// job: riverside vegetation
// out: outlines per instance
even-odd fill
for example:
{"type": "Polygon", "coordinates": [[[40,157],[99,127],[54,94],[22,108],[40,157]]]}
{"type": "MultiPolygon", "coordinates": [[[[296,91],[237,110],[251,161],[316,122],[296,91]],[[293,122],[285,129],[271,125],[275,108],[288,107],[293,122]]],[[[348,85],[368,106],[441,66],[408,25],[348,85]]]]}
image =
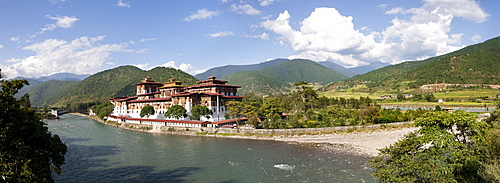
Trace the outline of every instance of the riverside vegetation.
{"type": "Polygon", "coordinates": [[[3,80],[0,73],[0,143],[0,182],[53,182],[52,173],[61,174],[61,167],[65,161],[64,155],[67,153],[67,147],[61,140],[58,135],[52,135],[39,116],[31,106],[28,94],[18,99],[13,96],[25,85],[29,83],[25,80],[15,80],[9,81],[3,80]]]}

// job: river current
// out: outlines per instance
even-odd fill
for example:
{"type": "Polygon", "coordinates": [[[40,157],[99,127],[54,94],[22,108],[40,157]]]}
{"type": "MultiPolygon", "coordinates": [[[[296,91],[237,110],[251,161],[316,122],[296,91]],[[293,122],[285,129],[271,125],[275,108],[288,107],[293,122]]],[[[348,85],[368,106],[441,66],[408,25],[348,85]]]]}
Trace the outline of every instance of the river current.
{"type": "Polygon", "coordinates": [[[71,115],[64,115],[58,120],[52,120],[47,122],[50,131],[54,134],[58,134],[68,147],[65,164],[62,168],[62,174],[54,176],[56,182],[197,182],[220,183],[273,182],[375,182],[370,175],[372,171],[367,163],[370,158],[354,155],[347,152],[295,145],[281,142],[257,140],[235,139],[146,133],[127,130],[105,125],[93,120],[84,117],[71,115]]]}

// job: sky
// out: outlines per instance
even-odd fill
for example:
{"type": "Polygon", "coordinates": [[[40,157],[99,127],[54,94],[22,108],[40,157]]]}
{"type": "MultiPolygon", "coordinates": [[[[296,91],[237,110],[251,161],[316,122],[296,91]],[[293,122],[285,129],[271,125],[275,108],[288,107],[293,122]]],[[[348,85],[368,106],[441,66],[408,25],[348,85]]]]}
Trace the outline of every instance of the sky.
{"type": "Polygon", "coordinates": [[[0,0],[0,68],[4,78],[25,77],[39,77],[59,73],[91,74],[124,65],[133,65],[145,70],[160,66],[177,68],[193,75],[218,66],[252,64],[279,58],[302,58],[317,61],[331,61],[347,68],[361,66],[376,62],[395,64],[405,61],[420,60],[446,53],[499,36],[500,31],[500,1],[495,0],[305,0],[98,0],[0,0]]]}

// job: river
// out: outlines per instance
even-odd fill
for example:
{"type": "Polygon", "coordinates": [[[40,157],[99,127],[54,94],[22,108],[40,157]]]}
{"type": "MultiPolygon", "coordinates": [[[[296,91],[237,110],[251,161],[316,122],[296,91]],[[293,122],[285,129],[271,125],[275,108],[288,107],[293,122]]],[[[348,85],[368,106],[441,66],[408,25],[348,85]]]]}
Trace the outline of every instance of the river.
{"type": "Polygon", "coordinates": [[[47,121],[49,129],[53,134],[58,134],[68,147],[66,162],[62,167],[62,174],[54,176],[56,182],[194,182],[227,183],[263,182],[375,182],[370,175],[372,171],[367,163],[370,158],[350,154],[346,152],[296,145],[281,142],[257,140],[235,139],[146,133],[127,130],[105,125],[96,121],[79,116],[69,115],[62,115],[61,119],[47,121]]]}

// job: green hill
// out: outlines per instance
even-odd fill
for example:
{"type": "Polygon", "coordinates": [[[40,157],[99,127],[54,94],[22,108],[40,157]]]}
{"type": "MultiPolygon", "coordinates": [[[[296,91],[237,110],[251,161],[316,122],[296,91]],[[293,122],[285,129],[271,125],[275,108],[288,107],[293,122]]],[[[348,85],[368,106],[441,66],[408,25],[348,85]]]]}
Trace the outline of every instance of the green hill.
{"type": "Polygon", "coordinates": [[[453,52],[419,61],[409,61],[398,64],[385,67],[363,74],[352,77],[341,83],[333,83],[323,88],[322,91],[327,91],[335,88],[341,85],[347,85],[352,86],[362,83],[367,83],[367,86],[371,88],[379,87],[392,88],[400,88],[415,87],[427,84],[443,83],[458,84],[496,84],[500,83],[500,64],[498,64],[500,60],[500,36],[479,44],[472,45],[453,52]]]}
{"type": "Polygon", "coordinates": [[[73,87],[79,83],[81,81],[66,81],[51,80],[44,82],[37,85],[28,92],[32,106],[40,107],[47,106],[54,103],[58,101],[59,99],[58,97],[67,92],[73,87]]]}
{"type": "Polygon", "coordinates": [[[299,81],[305,81],[320,85],[323,85],[332,82],[344,80],[347,76],[341,74],[329,68],[327,68],[313,61],[301,59],[296,59],[287,61],[275,66],[267,67],[254,71],[245,71],[223,77],[224,80],[228,80],[231,84],[243,86],[239,93],[245,94],[244,93],[252,92],[259,95],[263,95],[276,92],[286,92],[290,91],[292,84],[299,81]]]}
{"type": "Polygon", "coordinates": [[[221,78],[225,76],[237,73],[243,71],[251,71],[260,69],[266,67],[274,66],[282,63],[286,61],[288,61],[288,59],[275,59],[273,60],[272,60],[256,64],[244,65],[230,65],[218,67],[213,68],[208,70],[203,73],[197,74],[195,77],[200,80],[204,80],[209,77],[213,76],[221,78]]]}
{"type": "Polygon", "coordinates": [[[238,73],[226,76],[221,79],[229,81],[228,85],[229,84],[234,85],[241,86],[243,87],[239,89],[238,93],[241,95],[248,93],[253,93],[257,95],[266,95],[270,93],[283,93],[289,91],[290,87],[290,84],[275,79],[269,76],[263,74],[258,71],[243,71],[238,73]]]}
{"type": "Polygon", "coordinates": [[[268,75],[277,80],[282,81],[288,83],[294,83],[300,81],[304,81],[317,83],[323,85],[333,82],[344,80],[348,77],[323,66],[314,61],[302,59],[294,59],[275,66],[263,68],[258,70],[261,73],[268,75]]]}
{"type": "Polygon", "coordinates": [[[116,68],[100,72],[90,76],[84,80],[80,82],[66,93],[62,95],[59,101],[52,106],[65,106],[70,103],[77,103],[95,101],[105,102],[109,98],[123,96],[131,96],[135,95],[136,87],[131,84],[139,83],[144,77],[151,77],[158,82],[167,82],[169,79],[174,78],[182,82],[187,85],[192,85],[198,80],[192,76],[180,70],[174,69],[172,68],[158,67],[148,71],[145,71],[133,66],[121,66],[116,68]]]}

